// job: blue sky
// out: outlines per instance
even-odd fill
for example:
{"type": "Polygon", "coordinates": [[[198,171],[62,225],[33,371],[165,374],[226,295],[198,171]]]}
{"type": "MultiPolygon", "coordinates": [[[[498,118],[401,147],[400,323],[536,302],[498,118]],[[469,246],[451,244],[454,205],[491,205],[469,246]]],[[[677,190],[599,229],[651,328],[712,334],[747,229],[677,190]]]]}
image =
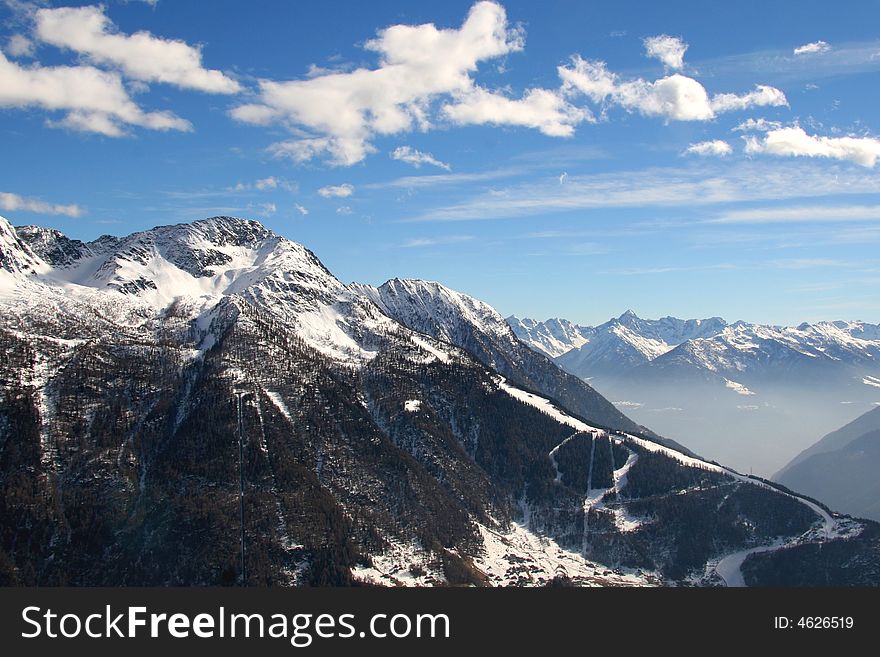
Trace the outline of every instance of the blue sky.
{"type": "Polygon", "coordinates": [[[393,276],[434,279],[488,301],[505,314],[598,323],[631,307],[642,316],[712,317],[784,324],[841,318],[880,322],[880,146],[877,108],[880,61],[880,7],[875,3],[773,2],[704,3],[592,2],[265,2],[176,0],[108,2],[103,5],[5,0],[0,6],[0,212],[15,224],[47,224],[81,240],[222,214],[249,216],[310,247],[339,278],[378,284],[393,276]]]}

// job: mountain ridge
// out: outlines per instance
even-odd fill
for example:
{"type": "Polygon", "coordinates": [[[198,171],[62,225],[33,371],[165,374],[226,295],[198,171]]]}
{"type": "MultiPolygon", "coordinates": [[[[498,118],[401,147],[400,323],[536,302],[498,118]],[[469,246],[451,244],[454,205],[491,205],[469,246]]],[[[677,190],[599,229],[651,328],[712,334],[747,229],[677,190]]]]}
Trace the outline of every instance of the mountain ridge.
{"type": "Polygon", "coordinates": [[[215,585],[239,582],[239,500],[243,480],[248,581],[252,585],[547,585],[555,582],[585,585],[721,584],[725,581],[713,563],[784,536],[786,545],[842,544],[847,556],[870,554],[869,523],[830,516],[807,501],[619,427],[591,425],[591,415],[568,411],[568,400],[537,389],[559,390],[584,407],[609,402],[498,327],[499,316],[445,288],[396,284],[396,313],[431,332],[416,331],[386,314],[360,287],[343,285],[306,249],[245,220],[217,218],[144,232],[93,246],[64,242],[60,234],[23,230],[33,249],[9,229],[3,258],[18,265],[0,270],[0,530],[0,583],[35,585],[215,585]],[[535,384],[520,388],[505,371],[535,384]]]}

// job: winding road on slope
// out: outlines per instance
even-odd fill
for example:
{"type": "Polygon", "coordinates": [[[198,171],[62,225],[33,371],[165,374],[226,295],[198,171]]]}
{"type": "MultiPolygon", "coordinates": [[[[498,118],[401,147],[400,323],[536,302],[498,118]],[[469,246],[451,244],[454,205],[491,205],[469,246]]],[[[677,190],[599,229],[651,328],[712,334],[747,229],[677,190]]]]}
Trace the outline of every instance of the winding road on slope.
{"type": "MultiPolygon", "coordinates": [[[[724,582],[726,587],[747,587],[741,569],[745,560],[752,554],[778,550],[791,545],[802,542],[803,534],[787,542],[777,543],[739,551],[726,556],[720,560],[714,569],[724,582]]],[[[814,503],[798,496],[783,493],[805,505],[821,517],[823,525],[822,527],[826,540],[837,533],[838,523],[826,510],[814,503]]],[[[769,489],[776,490],[767,485],[733,471],[728,471],[731,475],[740,480],[755,485],[762,485],[769,489]]]]}

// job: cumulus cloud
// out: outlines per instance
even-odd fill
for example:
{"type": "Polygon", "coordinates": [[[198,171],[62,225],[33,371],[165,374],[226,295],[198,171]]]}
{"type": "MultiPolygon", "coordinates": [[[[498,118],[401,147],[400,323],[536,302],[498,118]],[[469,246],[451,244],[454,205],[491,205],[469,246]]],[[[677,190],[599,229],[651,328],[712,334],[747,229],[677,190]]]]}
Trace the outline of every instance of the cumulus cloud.
{"type": "MultiPolygon", "coordinates": [[[[309,132],[309,136],[276,144],[271,152],[301,162],[319,156],[327,156],[332,164],[352,165],[374,150],[370,140],[376,135],[398,134],[415,128],[426,130],[431,126],[429,111],[432,102],[445,94],[464,100],[476,89],[471,75],[481,62],[523,49],[523,39],[520,30],[508,26],[505,10],[497,2],[476,2],[459,29],[439,29],[433,24],[391,26],[380,31],[365,47],[379,56],[379,67],[317,75],[308,79],[281,82],[270,80],[260,80],[258,102],[238,106],[230,112],[236,120],[259,125],[288,124],[309,132]]],[[[462,119],[477,117],[462,109],[462,119]]],[[[531,119],[530,123],[543,126],[544,122],[531,119]]]]}
{"type": "Polygon", "coordinates": [[[647,56],[658,59],[667,67],[671,69],[681,69],[684,64],[683,60],[685,52],[688,48],[688,44],[684,43],[680,38],[664,35],[655,36],[644,39],[644,44],[647,56]]]}
{"type": "Polygon", "coordinates": [[[742,110],[760,106],[787,106],[788,102],[783,92],[776,88],[765,85],[757,85],[753,91],[740,95],[729,93],[716,94],[712,99],[711,105],[714,112],[719,113],[742,110]]]}
{"type": "Polygon", "coordinates": [[[0,192],[0,209],[13,212],[18,211],[30,212],[42,214],[59,215],[71,217],[79,217],[83,215],[84,211],[80,206],[73,204],[66,205],[49,203],[39,199],[30,197],[24,197],[17,194],[6,192],[0,192]]]}
{"type": "Polygon", "coordinates": [[[90,66],[59,66],[55,67],[23,66],[9,60],[0,51],[0,107],[24,108],[29,107],[41,107],[48,110],[66,111],[67,115],[61,120],[50,124],[115,137],[124,135],[124,125],[139,126],[155,130],[190,130],[192,126],[189,122],[168,111],[147,112],[141,109],[129,96],[118,74],[100,70],[90,66]]]}
{"type": "Polygon", "coordinates": [[[392,151],[390,155],[392,159],[410,164],[418,169],[423,164],[428,164],[448,171],[452,171],[450,165],[437,159],[431,154],[422,152],[409,146],[401,146],[392,151]]]}
{"type": "Polygon", "coordinates": [[[808,43],[795,48],[792,53],[796,56],[808,54],[814,54],[828,52],[831,48],[830,44],[824,41],[820,40],[819,41],[808,43]]]}
{"type": "Polygon", "coordinates": [[[336,186],[327,186],[323,187],[318,190],[319,195],[325,198],[343,198],[350,197],[354,192],[354,187],[350,184],[346,183],[336,186]]]}
{"type": "Polygon", "coordinates": [[[444,105],[442,111],[452,122],[461,125],[473,124],[513,125],[533,128],[549,136],[566,137],[573,135],[575,126],[582,121],[592,119],[592,115],[588,110],[572,106],[559,92],[539,88],[527,90],[521,99],[512,99],[500,94],[477,87],[458,98],[456,102],[444,105]]]}
{"type": "Polygon", "coordinates": [[[35,15],[35,34],[42,41],[63,48],[67,48],[87,57],[93,63],[118,67],[130,78],[147,82],[160,82],[211,93],[232,94],[240,91],[240,84],[220,71],[203,68],[201,50],[182,41],[164,39],[143,31],[129,35],[118,33],[101,6],[38,9],[35,15]]]}
{"type": "MultiPolygon", "coordinates": [[[[307,78],[288,81],[260,80],[256,99],[231,109],[230,116],[241,122],[261,126],[281,125],[291,131],[291,138],[272,144],[268,149],[273,155],[302,163],[321,157],[333,165],[350,166],[376,150],[372,143],[377,136],[431,130],[437,121],[459,125],[517,126],[530,128],[552,137],[571,137],[580,123],[597,121],[592,108],[576,101],[583,95],[604,110],[613,104],[644,115],[682,121],[707,121],[722,113],[754,107],[788,105],[783,92],[761,84],[745,94],[721,93],[710,97],[701,82],[677,72],[653,81],[639,78],[626,80],[609,71],[605,62],[586,60],[575,54],[570,64],[558,67],[559,88],[527,88],[521,95],[478,85],[473,77],[481,63],[524,49],[523,30],[509,25],[504,8],[495,1],[483,0],[474,4],[459,28],[439,28],[432,24],[389,26],[365,43],[365,48],[378,56],[378,64],[372,68],[362,67],[351,70],[311,69],[307,78]]],[[[676,36],[658,35],[644,40],[647,55],[661,60],[668,70],[682,69],[688,45],[676,36]]],[[[404,151],[399,159],[415,164],[436,164],[404,151]]]]}
{"type": "Polygon", "coordinates": [[[729,155],[732,151],[732,147],[726,142],[722,140],[711,140],[692,144],[685,150],[685,154],[689,154],[703,156],[724,156],[729,155]]]}
{"type": "Polygon", "coordinates": [[[880,140],[870,137],[828,137],[807,134],[801,127],[795,126],[770,130],[761,138],[752,136],[746,138],[745,151],[750,154],[769,154],[781,156],[810,157],[818,157],[849,161],[868,168],[874,167],[880,154],[880,140]]]}
{"type": "Polygon", "coordinates": [[[6,51],[7,52],[14,57],[29,57],[33,55],[35,49],[32,41],[26,37],[20,34],[15,34],[10,36],[7,42],[6,51]]]}
{"type": "Polygon", "coordinates": [[[629,111],[636,111],[647,116],[659,116],[668,120],[689,121],[704,121],[713,119],[720,113],[767,105],[787,105],[784,93],[772,87],[760,85],[747,94],[739,95],[728,93],[718,94],[711,98],[701,83],[694,79],[677,73],[654,81],[648,81],[640,78],[625,81],[609,70],[604,62],[584,59],[576,54],[569,65],[558,67],[558,73],[563,82],[563,90],[569,94],[583,94],[594,103],[608,105],[617,105],[629,111]]]}

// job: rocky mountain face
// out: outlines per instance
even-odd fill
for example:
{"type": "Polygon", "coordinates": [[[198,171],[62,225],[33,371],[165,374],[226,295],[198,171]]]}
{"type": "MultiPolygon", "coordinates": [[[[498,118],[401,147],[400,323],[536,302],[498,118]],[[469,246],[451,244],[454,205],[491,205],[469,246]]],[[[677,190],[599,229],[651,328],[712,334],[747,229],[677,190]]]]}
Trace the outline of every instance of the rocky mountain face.
{"type": "MultiPolygon", "coordinates": [[[[648,434],[660,441],[665,441],[647,429],[634,423],[582,380],[565,372],[548,359],[537,354],[521,341],[500,314],[488,304],[434,282],[415,280],[393,279],[377,288],[360,284],[352,285],[392,318],[413,330],[458,346],[475,356],[484,365],[501,374],[519,387],[537,392],[559,402],[568,409],[591,420],[594,424],[648,434]]],[[[688,451],[676,443],[664,442],[682,451],[688,451]]]]}
{"type": "MultiPolygon", "coordinates": [[[[377,289],[342,284],[305,248],[270,232],[257,222],[220,217],[85,243],[42,228],[15,228],[0,221],[0,584],[101,585],[232,584],[240,580],[240,531],[245,534],[247,585],[458,585],[639,585],[678,582],[721,584],[730,576],[730,556],[773,542],[785,554],[821,543],[840,552],[827,569],[845,571],[852,559],[869,559],[873,524],[832,514],[809,500],[683,453],[641,430],[591,389],[519,343],[489,307],[432,284],[397,281],[377,289]],[[244,527],[239,524],[239,499],[244,503],[244,527]]],[[[872,584],[870,576],[850,573],[850,579],[872,584]]],[[[758,585],[771,575],[745,578],[758,585]]]]}
{"type": "MultiPolygon", "coordinates": [[[[630,311],[597,327],[574,326],[581,343],[554,357],[556,364],[586,380],[635,419],[677,439],[703,455],[769,476],[808,445],[809,436],[838,427],[880,399],[880,326],[856,321],[822,322],[789,327],[749,324],[741,321],[730,324],[721,319],[684,320],[668,317],[657,320],[643,320],[630,311]]],[[[544,323],[514,318],[507,319],[515,333],[537,351],[545,353],[547,344],[542,336],[560,321],[544,323]]]]}

